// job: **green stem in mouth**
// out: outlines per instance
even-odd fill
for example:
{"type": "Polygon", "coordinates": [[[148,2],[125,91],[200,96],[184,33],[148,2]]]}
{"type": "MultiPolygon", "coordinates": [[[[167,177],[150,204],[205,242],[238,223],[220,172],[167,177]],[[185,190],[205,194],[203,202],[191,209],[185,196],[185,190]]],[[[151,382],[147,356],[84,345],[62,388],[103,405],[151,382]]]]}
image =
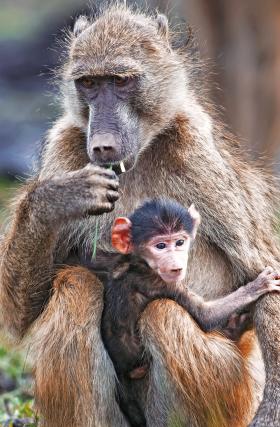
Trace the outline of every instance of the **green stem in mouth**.
{"type": "MultiPolygon", "coordinates": [[[[93,241],[92,250],[92,260],[94,260],[96,258],[97,246],[99,231],[99,219],[97,216],[95,226],[95,232],[93,241]]],[[[111,166],[110,164],[109,169],[112,170],[112,165],[111,166]]]]}

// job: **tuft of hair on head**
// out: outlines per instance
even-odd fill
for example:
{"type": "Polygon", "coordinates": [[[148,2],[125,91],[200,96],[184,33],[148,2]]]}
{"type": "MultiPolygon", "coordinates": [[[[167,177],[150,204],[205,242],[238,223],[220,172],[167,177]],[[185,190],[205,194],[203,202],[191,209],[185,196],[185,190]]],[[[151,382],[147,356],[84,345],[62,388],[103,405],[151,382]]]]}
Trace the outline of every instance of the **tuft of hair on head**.
{"type": "Polygon", "coordinates": [[[141,206],[137,208],[129,218],[132,224],[131,231],[132,244],[137,247],[143,243],[145,243],[155,236],[179,232],[179,231],[184,230],[192,237],[195,225],[195,221],[190,212],[177,202],[173,200],[167,199],[155,198],[144,202],[141,206]]]}

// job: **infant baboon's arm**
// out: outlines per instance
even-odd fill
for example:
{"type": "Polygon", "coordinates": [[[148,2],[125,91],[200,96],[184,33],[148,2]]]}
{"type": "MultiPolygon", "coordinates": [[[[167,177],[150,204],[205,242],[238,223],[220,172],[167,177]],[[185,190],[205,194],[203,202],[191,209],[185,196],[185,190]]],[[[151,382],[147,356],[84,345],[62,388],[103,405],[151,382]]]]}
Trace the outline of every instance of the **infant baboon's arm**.
{"type": "Polygon", "coordinates": [[[265,294],[274,291],[280,292],[280,278],[279,273],[275,272],[271,267],[267,267],[255,280],[241,287],[227,296],[211,301],[205,301],[198,295],[188,290],[177,289],[175,285],[165,283],[160,286],[147,286],[144,291],[150,300],[160,298],[169,298],[176,301],[180,305],[187,310],[199,325],[205,332],[224,326],[234,312],[243,310],[252,303],[265,294]]]}
{"type": "Polygon", "coordinates": [[[225,324],[233,313],[244,309],[263,295],[267,293],[275,291],[280,292],[280,280],[279,273],[275,272],[271,267],[267,267],[255,280],[240,288],[226,296],[212,301],[206,302],[200,297],[193,293],[188,291],[187,293],[182,292],[178,293],[177,302],[188,310],[188,311],[204,331],[212,330],[221,325],[225,324]]]}

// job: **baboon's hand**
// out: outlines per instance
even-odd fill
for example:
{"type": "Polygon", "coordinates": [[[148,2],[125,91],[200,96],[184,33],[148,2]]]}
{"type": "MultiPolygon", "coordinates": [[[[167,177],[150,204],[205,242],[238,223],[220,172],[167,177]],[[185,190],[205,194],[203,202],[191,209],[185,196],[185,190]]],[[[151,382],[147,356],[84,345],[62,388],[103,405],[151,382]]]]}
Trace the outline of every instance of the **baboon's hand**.
{"type": "Polygon", "coordinates": [[[257,294],[261,295],[270,292],[275,291],[280,292],[280,276],[279,272],[277,272],[271,267],[266,267],[264,271],[260,273],[256,279],[252,282],[250,284],[251,291],[256,293],[257,294]]]}
{"type": "Polygon", "coordinates": [[[118,179],[115,173],[111,170],[95,166],[89,164],[81,170],[64,174],[63,176],[59,176],[39,183],[35,190],[29,195],[32,205],[32,211],[38,214],[38,210],[40,210],[39,215],[41,219],[45,218],[47,222],[54,221],[63,221],[64,219],[81,218],[87,214],[96,215],[114,210],[114,203],[119,197],[118,189],[119,185],[118,179]]]}

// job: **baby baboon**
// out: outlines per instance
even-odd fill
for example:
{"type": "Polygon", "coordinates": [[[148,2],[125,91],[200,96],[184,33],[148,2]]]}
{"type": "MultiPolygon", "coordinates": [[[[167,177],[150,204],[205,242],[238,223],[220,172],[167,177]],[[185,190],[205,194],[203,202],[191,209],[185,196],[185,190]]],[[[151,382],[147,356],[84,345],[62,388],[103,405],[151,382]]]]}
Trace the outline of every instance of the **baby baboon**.
{"type": "MultiPolygon", "coordinates": [[[[48,134],[42,152],[40,168],[18,197],[10,225],[1,241],[0,286],[2,324],[19,339],[32,334],[32,348],[29,353],[33,355],[37,406],[45,427],[72,427],[123,426],[128,425],[115,400],[115,371],[103,345],[100,334],[103,294],[101,282],[87,269],[80,266],[90,255],[97,214],[100,233],[99,248],[110,252],[110,229],[115,218],[129,213],[145,199],[160,196],[173,199],[188,207],[192,200],[204,219],[189,260],[187,279],[191,289],[207,300],[224,296],[253,279],[268,265],[277,269],[280,253],[274,230],[276,205],[279,199],[273,179],[256,167],[243,159],[236,141],[211,114],[198,72],[198,62],[193,60],[191,47],[183,43],[179,32],[169,30],[167,19],[161,16],[153,16],[116,5],[102,11],[94,19],[80,18],[67,39],[66,61],[61,70],[62,114],[48,134]],[[121,160],[127,171],[117,177],[121,160]],[[113,172],[98,167],[113,163],[113,172]],[[70,267],[57,272],[62,264],[70,267]],[[117,202],[119,184],[122,196],[117,202]]],[[[242,348],[213,333],[205,334],[179,305],[169,300],[151,302],[144,312],[139,323],[146,352],[153,356],[149,377],[139,380],[139,396],[149,426],[164,426],[180,411],[191,426],[245,426],[252,420],[260,394],[255,383],[250,383],[247,366],[252,366],[251,373],[262,371],[247,363],[252,347],[246,333],[242,348]]],[[[266,366],[266,383],[264,397],[253,426],[280,426],[279,397],[279,338],[280,324],[278,295],[268,295],[257,302],[254,319],[266,366]]]]}
{"type": "MultiPolygon", "coordinates": [[[[234,311],[243,309],[263,295],[272,291],[280,291],[279,275],[268,267],[253,281],[224,297],[207,302],[187,288],[180,286],[185,278],[190,247],[194,241],[200,221],[200,215],[193,205],[187,210],[181,205],[170,200],[154,199],[144,203],[129,218],[121,217],[115,220],[112,230],[112,246],[123,254],[112,262],[109,280],[105,282],[104,307],[101,324],[102,337],[106,348],[114,364],[119,382],[119,396],[120,406],[132,426],[139,427],[146,425],[145,416],[138,404],[133,385],[134,381],[147,375],[148,365],[138,328],[138,323],[144,310],[151,301],[161,298],[167,298],[175,301],[191,314],[202,330],[206,332],[223,327],[234,311]]],[[[110,259],[104,266],[109,266],[110,259]]]]}

